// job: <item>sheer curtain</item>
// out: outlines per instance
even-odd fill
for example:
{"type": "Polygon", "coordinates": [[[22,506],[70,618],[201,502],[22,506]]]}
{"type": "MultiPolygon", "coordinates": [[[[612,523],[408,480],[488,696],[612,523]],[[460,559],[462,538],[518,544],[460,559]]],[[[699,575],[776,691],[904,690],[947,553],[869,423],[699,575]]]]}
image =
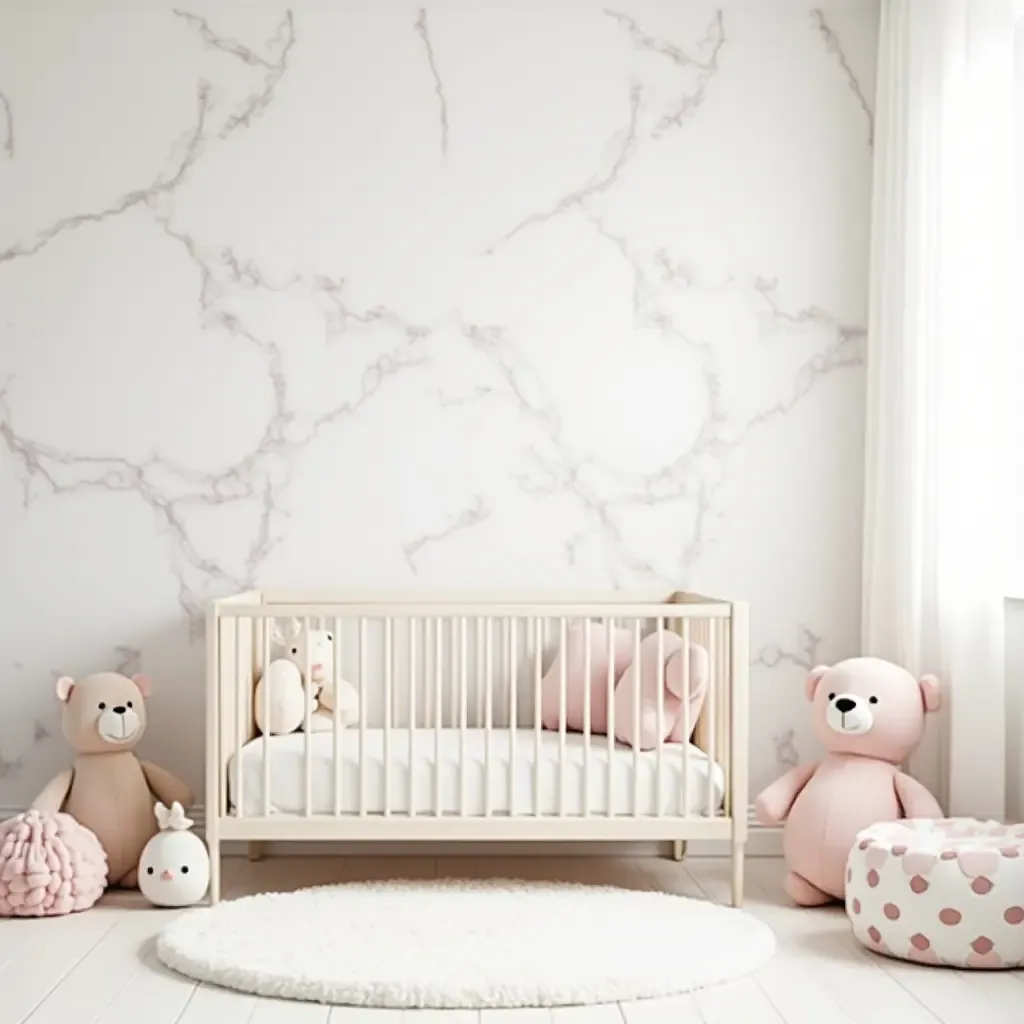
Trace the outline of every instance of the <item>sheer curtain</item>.
{"type": "Polygon", "coordinates": [[[1006,794],[1004,601],[1010,484],[1009,402],[1012,360],[1010,298],[1013,256],[1013,110],[1014,0],[883,0],[879,41],[870,269],[862,630],[863,652],[895,660],[917,674],[933,671],[943,681],[946,709],[910,767],[934,791],[949,813],[1003,818],[1006,794]]]}

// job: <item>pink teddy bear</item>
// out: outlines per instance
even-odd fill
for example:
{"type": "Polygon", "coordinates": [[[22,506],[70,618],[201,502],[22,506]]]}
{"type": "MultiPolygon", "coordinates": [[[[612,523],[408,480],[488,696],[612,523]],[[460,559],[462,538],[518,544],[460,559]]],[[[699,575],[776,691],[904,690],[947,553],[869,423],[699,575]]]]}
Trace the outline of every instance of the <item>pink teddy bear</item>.
{"type": "Polygon", "coordinates": [[[828,751],[821,762],[799,764],[761,792],[756,802],[757,819],[770,827],[784,822],[784,854],[789,871],[783,887],[796,904],[814,906],[845,898],[845,865],[858,832],[876,823],[904,818],[940,818],[943,814],[935,798],[921,783],[901,771],[901,764],[917,749],[925,730],[925,714],[940,708],[939,684],[935,677],[925,675],[918,681],[906,670],[883,659],[860,657],[812,669],[805,683],[806,697],[812,701],[815,734],[828,751]]]}

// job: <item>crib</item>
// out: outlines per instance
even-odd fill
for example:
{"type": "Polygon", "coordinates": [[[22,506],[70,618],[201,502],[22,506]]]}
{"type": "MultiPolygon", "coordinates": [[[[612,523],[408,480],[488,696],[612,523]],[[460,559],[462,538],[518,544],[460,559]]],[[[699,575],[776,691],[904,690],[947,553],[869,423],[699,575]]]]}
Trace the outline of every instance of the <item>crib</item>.
{"type": "MultiPolygon", "coordinates": [[[[207,614],[206,837],[212,860],[210,898],[220,899],[221,843],[298,841],[671,841],[678,860],[688,840],[722,840],[731,854],[733,903],[742,901],[748,798],[748,610],[746,604],[678,591],[661,600],[401,602],[292,591],[254,590],[212,601],[207,614]],[[696,722],[687,721],[688,701],[681,704],[683,742],[658,741],[651,750],[630,746],[615,738],[611,643],[628,628],[637,655],[644,641],[662,646],[669,633],[705,648],[710,669],[706,694],[696,722]],[[272,624],[283,619],[333,633],[334,672],[359,690],[359,723],[343,727],[335,707],[333,727],[317,733],[306,726],[289,735],[263,736],[256,727],[255,684],[275,655],[272,624]],[[603,734],[592,730],[591,696],[587,690],[582,729],[566,726],[564,659],[561,667],[562,709],[555,729],[541,719],[541,688],[570,630],[582,630],[589,644],[608,643],[607,683],[599,681],[609,720],[603,734]]],[[[656,706],[660,738],[664,701],[660,687],[656,706]]]]}

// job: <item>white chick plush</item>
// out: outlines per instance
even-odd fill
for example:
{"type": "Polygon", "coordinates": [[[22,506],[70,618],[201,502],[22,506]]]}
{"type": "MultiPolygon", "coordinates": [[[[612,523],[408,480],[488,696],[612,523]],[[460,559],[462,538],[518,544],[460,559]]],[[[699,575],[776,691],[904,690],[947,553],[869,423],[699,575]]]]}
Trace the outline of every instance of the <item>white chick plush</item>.
{"type": "Polygon", "coordinates": [[[293,620],[288,631],[275,628],[275,637],[285,648],[284,656],[304,676],[308,665],[310,677],[306,682],[318,691],[319,708],[311,720],[313,731],[331,728],[336,705],[341,726],[355,725],[358,721],[360,712],[359,692],[345,679],[335,679],[334,635],[331,631],[313,629],[304,630],[298,620],[293,620]]]}
{"type": "Polygon", "coordinates": [[[169,809],[157,801],[154,810],[161,830],[147,842],[141,855],[138,870],[139,889],[147,900],[156,906],[183,907],[198,903],[205,896],[210,880],[210,858],[205,845],[199,837],[189,830],[193,822],[185,814],[181,804],[175,801],[169,809]]]}

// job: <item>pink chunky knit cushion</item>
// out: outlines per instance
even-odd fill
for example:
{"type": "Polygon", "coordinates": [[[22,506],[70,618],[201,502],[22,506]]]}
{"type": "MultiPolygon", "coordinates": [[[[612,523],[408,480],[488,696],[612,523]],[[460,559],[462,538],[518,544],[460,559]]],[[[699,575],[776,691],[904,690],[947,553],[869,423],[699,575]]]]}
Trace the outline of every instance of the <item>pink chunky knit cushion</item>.
{"type": "Polygon", "coordinates": [[[107,857],[96,836],[66,813],[52,814],[31,810],[0,824],[0,916],[54,916],[87,909],[93,905],[103,893],[107,879],[107,857]]]}

